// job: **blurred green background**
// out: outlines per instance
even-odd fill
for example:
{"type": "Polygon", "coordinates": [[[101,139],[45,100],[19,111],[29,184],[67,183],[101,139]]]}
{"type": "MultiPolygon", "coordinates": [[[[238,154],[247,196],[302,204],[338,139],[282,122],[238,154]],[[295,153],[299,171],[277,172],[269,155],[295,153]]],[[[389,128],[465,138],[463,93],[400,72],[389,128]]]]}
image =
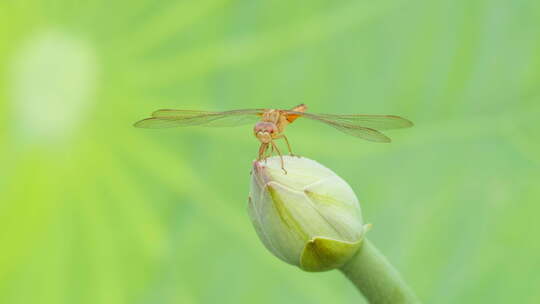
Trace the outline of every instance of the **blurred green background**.
{"type": "Polygon", "coordinates": [[[530,0],[384,1],[237,1],[215,0],[187,1],[138,1],[1,0],[0,13],[0,303],[363,303],[361,296],[338,271],[310,275],[281,262],[264,249],[253,230],[246,211],[250,167],[259,147],[249,125],[235,128],[134,129],[132,123],[159,108],[215,110],[268,107],[287,108],[305,102],[313,113],[399,114],[416,122],[415,128],[388,132],[395,142],[388,144],[367,143],[310,121],[298,120],[287,132],[296,153],[315,159],[331,168],[348,181],[359,196],[366,221],[375,224],[369,238],[384,252],[426,303],[540,303],[540,123],[540,2],[530,0]]]}

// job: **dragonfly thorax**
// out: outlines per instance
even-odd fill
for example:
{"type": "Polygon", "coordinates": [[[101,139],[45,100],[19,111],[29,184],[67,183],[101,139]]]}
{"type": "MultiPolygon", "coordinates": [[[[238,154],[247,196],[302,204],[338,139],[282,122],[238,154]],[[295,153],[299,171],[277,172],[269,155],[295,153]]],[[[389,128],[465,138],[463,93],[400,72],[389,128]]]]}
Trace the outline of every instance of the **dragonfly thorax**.
{"type": "Polygon", "coordinates": [[[278,123],[280,119],[281,115],[280,111],[273,109],[269,109],[271,110],[267,110],[262,114],[261,121],[265,122],[269,122],[278,123]]]}

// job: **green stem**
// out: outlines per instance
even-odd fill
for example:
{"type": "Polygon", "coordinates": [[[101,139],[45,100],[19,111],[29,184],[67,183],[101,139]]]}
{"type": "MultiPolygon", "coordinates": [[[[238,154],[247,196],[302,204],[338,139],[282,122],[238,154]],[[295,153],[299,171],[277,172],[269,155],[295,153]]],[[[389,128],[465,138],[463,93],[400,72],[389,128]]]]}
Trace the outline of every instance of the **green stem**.
{"type": "Polygon", "coordinates": [[[405,283],[397,271],[377,249],[373,244],[364,238],[363,244],[355,255],[344,265],[340,269],[359,290],[369,302],[373,304],[386,303],[421,303],[411,289],[405,283]]]}

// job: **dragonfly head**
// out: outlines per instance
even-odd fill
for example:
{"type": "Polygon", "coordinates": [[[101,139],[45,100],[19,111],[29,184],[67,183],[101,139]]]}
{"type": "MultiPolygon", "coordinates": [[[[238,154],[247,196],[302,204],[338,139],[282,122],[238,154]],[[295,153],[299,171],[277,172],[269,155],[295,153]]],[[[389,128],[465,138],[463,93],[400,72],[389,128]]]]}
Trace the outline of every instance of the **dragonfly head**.
{"type": "Polygon", "coordinates": [[[278,130],[277,126],[274,123],[270,122],[257,122],[254,128],[254,133],[257,138],[263,143],[268,143],[272,140],[273,136],[273,134],[277,132],[278,130]]]}

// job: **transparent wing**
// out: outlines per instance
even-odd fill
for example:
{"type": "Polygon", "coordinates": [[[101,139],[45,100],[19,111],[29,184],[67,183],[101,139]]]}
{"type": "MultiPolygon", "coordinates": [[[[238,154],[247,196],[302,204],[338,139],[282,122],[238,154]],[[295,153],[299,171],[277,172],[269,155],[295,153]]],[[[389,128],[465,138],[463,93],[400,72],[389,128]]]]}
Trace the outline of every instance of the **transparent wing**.
{"type": "Polygon", "coordinates": [[[374,129],[349,124],[341,123],[337,123],[332,121],[328,121],[323,119],[317,119],[317,120],[327,124],[346,134],[360,138],[370,141],[377,142],[391,142],[391,139],[382,133],[374,129]]]}
{"type": "Polygon", "coordinates": [[[161,109],[153,112],[151,113],[152,117],[181,117],[200,116],[205,115],[223,113],[221,112],[202,111],[188,110],[164,109],[161,109]]]}
{"type": "Polygon", "coordinates": [[[388,115],[367,115],[363,114],[347,115],[323,114],[315,114],[290,111],[284,111],[289,115],[303,117],[322,122],[337,129],[338,130],[349,135],[375,142],[390,142],[391,139],[377,130],[386,130],[410,127],[414,124],[406,119],[398,116],[388,115]]]}
{"type": "Polygon", "coordinates": [[[152,113],[152,117],[138,121],[134,125],[135,127],[144,128],[165,128],[189,126],[223,127],[229,127],[252,123],[260,119],[260,115],[264,112],[264,109],[253,109],[237,110],[221,112],[196,111],[188,110],[182,110],[164,109],[162,110],[158,110],[152,113]]]}
{"type": "Polygon", "coordinates": [[[347,115],[325,114],[316,114],[306,113],[306,117],[318,120],[323,119],[334,122],[353,125],[379,130],[386,130],[403,128],[412,127],[414,124],[410,121],[402,117],[393,115],[377,115],[355,114],[347,115]]]}

